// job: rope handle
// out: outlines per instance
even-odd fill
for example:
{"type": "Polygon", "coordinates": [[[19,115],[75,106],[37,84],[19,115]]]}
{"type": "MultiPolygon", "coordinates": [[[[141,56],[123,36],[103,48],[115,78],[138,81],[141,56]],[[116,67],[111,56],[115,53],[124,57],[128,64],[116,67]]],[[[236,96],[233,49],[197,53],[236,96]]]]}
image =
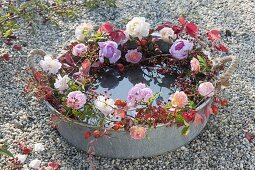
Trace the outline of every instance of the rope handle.
{"type": "Polygon", "coordinates": [[[38,55],[42,57],[43,58],[46,54],[47,53],[40,49],[34,49],[30,51],[28,55],[28,62],[30,69],[31,67],[33,71],[36,67],[35,64],[33,60],[35,57],[35,56],[39,56],[38,55]]]}
{"type": "Polygon", "coordinates": [[[223,87],[221,86],[225,87],[224,86],[226,87],[230,85],[229,80],[231,77],[233,73],[236,69],[238,64],[238,61],[235,56],[231,55],[230,56],[226,56],[221,58],[217,58],[213,60],[213,68],[214,70],[222,68],[222,66],[224,66],[227,62],[231,62],[230,66],[226,69],[226,70],[220,77],[217,81],[216,85],[218,86],[216,87],[223,87]]]}

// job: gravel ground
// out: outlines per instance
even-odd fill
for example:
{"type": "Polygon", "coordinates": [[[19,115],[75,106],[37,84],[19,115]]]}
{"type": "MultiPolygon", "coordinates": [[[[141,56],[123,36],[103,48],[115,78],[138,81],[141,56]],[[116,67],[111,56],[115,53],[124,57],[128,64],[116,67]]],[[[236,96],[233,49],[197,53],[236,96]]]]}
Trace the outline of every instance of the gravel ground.
{"type": "MultiPolygon", "coordinates": [[[[26,45],[20,53],[14,54],[11,61],[7,63],[0,61],[0,135],[0,142],[6,142],[11,144],[16,140],[27,140],[31,146],[35,143],[42,142],[46,147],[46,152],[38,154],[34,153],[28,159],[37,158],[43,160],[43,164],[49,161],[59,161],[62,165],[62,169],[70,170],[85,169],[88,167],[88,163],[86,154],[71,146],[62,139],[57,132],[50,127],[48,121],[51,114],[44,104],[41,104],[30,98],[24,97],[22,94],[24,84],[19,82],[20,78],[16,73],[17,71],[22,76],[26,76],[25,69],[27,67],[26,58],[29,51],[34,48],[40,48],[48,52],[55,52],[60,49],[66,41],[71,39],[74,33],[74,28],[83,21],[90,21],[95,24],[99,24],[105,21],[110,21],[119,25],[123,25],[126,21],[134,16],[143,16],[147,18],[151,24],[155,25],[163,21],[176,20],[180,13],[186,13],[188,17],[193,19],[197,24],[207,29],[217,28],[223,30],[230,30],[232,34],[228,39],[227,43],[232,53],[238,57],[239,61],[239,66],[232,79],[231,83],[231,87],[223,91],[222,95],[230,100],[230,106],[221,110],[217,117],[212,117],[203,132],[194,140],[189,144],[173,152],[167,153],[163,155],[147,159],[126,160],[112,159],[94,157],[93,161],[98,169],[255,169],[255,151],[254,142],[250,144],[244,136],[245,132],[250,132],[255,133],[255,84],[255,26],[254,28],[255,20],[255,0],[193,0],[180,2],[179,0],[173,2],[166,0],[139,0],[135,1],[129,0],[117,1],[117,9],[101,7],[93,11],[82,11],[76,20],[63,22],[59,28],[49,25],[44,25],[38,24],[33,32],[30,30],[19,30],[20,37],[19,41],[26,45]]],[[[0,167],[5,167],[4,159],[0,157],[0,167]]]]}

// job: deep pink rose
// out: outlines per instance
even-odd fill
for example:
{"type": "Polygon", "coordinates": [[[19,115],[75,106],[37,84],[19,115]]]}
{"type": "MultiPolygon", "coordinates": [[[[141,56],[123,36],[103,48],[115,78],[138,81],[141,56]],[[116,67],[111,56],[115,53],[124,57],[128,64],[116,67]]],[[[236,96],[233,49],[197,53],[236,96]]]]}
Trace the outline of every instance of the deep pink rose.
{"type": "Polygon", "coordinates": [[[103,23],[100,27],[99,26],[98,32],[110,33],[111,32],[114,30],[114,26],[110,23],[108,22],[103,23]]]}
{"type": "Polygon", "coordinates": [[[128,63],[129,62],[134,63],[135,64],[139,62],[142,58],[142,53],[137,51],[137,49],[133,50],[128,50],[128,52],[125,56],[125,57],[128,63]]]}
{"type": "Polygon", "coordinates": [[[193,44],[186,40],[180,39],[179,39],[175,41],[171,47],[169,51],[171,55],[175,58],[180,60],[183,59],[187,58],[188,56],[189,51],[191,51],[193,47],[193,44]]]}

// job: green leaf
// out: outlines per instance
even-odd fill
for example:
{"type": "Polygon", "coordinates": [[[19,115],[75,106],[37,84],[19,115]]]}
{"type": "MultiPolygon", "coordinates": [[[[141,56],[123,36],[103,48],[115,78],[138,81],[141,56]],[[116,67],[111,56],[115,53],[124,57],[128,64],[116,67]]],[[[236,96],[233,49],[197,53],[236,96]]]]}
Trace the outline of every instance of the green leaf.
{"type": "Polygon", "coordinates": [[[175,118],[177,124],[184,124],[184,118],[180,115],[177,114],[176,116],[176,120],[175,118]]]}
{"type": "Polygon", "coordinates": [[[165,109],[169,109],[172,108],[172,103],[171,102],[167,103],[164,107],[165,109]]]}
{"type": "Polygon", "coordinates": [[[197,58],[201,66],[203,71],[206,71],[207,67],[208,67],[207,64],[206,60],[201,56],[198,55],[197,58]]]}
{"type": "Polygon", "coordinates": [[[183,136],[187,136],[188,135],[190,130],[190,126],[186,126],[182,129],[181,133],[183,136]]]}
{"type": "Polygon", "coordinates": [[[12,29],[7,30],[4,34],[4,37],[7,37],[11,35],[12,31],[12,29]]]}
{"type": "Polygon", "coordinates": [[[154,101],[160,94],[161,93],[154,93],[156,94],[152,94],[154,95],[150,97],[148,101],[148,105],[151,105],[154,101]]]}
{"type": "Polygon", "coordinates": [[[0,146],[1,150],[0,148],[0,155],[4,155],[10,157],[14,157],[12,153],[4,146],[0,146]],[[1,149],[1,147],[2,147],[2,148],[1,149]]]}
{"type": "Polygon", "coordinates": [[[191,109],[194,109],[196,108],[196,104],[191,100],[188,101],[189,105],[193,108],[191,109]]]}

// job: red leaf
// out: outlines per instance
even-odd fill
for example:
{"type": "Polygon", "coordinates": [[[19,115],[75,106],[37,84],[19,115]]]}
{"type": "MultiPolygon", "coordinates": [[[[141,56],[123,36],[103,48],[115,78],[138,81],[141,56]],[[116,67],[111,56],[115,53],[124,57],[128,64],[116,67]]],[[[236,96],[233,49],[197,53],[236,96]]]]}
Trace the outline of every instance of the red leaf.
{"type": "Polygon", "coordinates": [[[213,112],[211,106],[212,105],[208,105],[205,109],[205,114],[207,119],[211,114],[213,114],[213,112]]]}
{"type": "Polygon", "coordinates": [[[48,165],[50,167],[54,169],[52,170],[57,170],[60,166],[61,165],[57,162],[49,162],[48,165]]]}
{"type": "Polygon", "coordinates": [[[196,36],[197,38],[198,28],[194,23],[187,23],[186,26],[186,31],[190,36],[195,38],[196,36]]]}
{"type": "Polygon", "coordinates": [[[22,148],[23,154],[30,154],[32,152],[31,148],[30,148],[26,146],[22,148]]]}
{"type": "Polygon", "coordinates": [[[202,116],[198,113],[196,113],[194,118],[194,122],[196,126],[200,124],[200,123],[203,124],[204,123],[204,119],[203,116],[202,116]]]}
{"type": "Polygon", "coordinates": [[[96,61],[98,62],[93,63],[91,67],[92,67],[96,68],[100,66],[101,62],[100,61],[96,61]]]}
{"type": "Polygon", "coordinates": [[[159,31],[164,28],[166,27],[171,28],[173,27],[173,24],[170,22],[165,22],[161,25],[157,26],[155,30],[158,31],[159,31]]]}
{"type": "Polygon", "coordinates": [[[82,64],[82,72],[83,74],[87,74],[89,71],[91,67],[91,63],[90,60],[86,59],[85,59],[82,64]]]}
{"type": "Polygon", "coordinates": [[[178,20],[181,25],[185,25],[186,23],[186,22],[183,16],[179,16],[178,20]]]}
{"type": "Polygon", "coordinates": [[[111,23],[107,22],[104,23],[99,27],[98,32],[110,33],[110,32],[114,31],[114,27],[111,23]]]}
{"type": "Polygon", "coordinates": [[[221,40],[221,37],[219,36],[220,32],[219,30],[211,30],[207,32],[207,36],[209,40],[213,41],[215,40],[218,41],[216,40],[221,40]]]}
{"type": "Polygon", "coordinates": [[[70,53],[66,53],[65,56],[65,61],[70,65],[75,65],[74,61],[72,57],[72,54],[70,53]]]}
{"type": "Polygon", "coordinates": [[[218,45],[214,45],[214,48],[219,51],[226,52],[227,54],[228,50],[224,45],[220,44],[218,45]]]}
{"type": "Polygon", "coordinates": [[[126,39],[126,35],[123,30],[115,30],[117,31],[110,32],[110,34],[109,35],[111,40],[114,41],[119,44],[120,42],[125,40],[126,39]]]}
{"type": "Polygon", "coordinates": [[[181,27],[174,25],[172,28],[175,34],[178,34],[182,32],[184,28],[184,26],[181,27]]]}
{"type": "Polygon", "coordinates": [[[246,132],[245,134],[245,138],[250,142],[248,143],[252,143],[254,138],[253,134],[249,132],[246,132]]]}

